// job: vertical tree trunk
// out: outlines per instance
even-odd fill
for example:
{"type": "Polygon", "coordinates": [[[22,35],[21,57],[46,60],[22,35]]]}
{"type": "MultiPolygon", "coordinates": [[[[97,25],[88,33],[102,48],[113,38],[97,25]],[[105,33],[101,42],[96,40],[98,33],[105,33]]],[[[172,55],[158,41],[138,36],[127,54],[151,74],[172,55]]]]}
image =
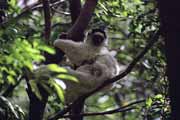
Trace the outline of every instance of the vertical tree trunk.
{"type": "MultiPolygon", "coordinates": [[[[42,98],[42,100],[39,100],[36,96],[31,89],[31,88],[32,87],[28,86],[27,90],[29,97],[30,102],[29,107],[29,120],[42,120],[43,118],[44,113],[47,101],[48,101],[48,96],[49,96],[45,89],[39,85],[38,86],[38,87],[40,91],[42,98]]],[[[49,4],[49,0],[43,0],[42,2],[43,6],[44,14],[45,23],[44,36],[46,43],[49,43],[49,41],[51,33],[51,13],[49,4]]],[[[46,60],[45,64],[46,63],[51,63],[55,61],[51,61],[53,60],[48,58],[49,57],[47,53],[45,54],[46,60]]],[[[27,82],[30,80],[26,79],[27,81],[27,82]]],[[[28,84],[30,83],[26,83],[28,84]]]]}
{"type": "Polygon", "coordinates": [[[169,90],[170,98],[171,102],[170,103],[172,112],[171,113],[171,120],[180,120],[180,93],[179,95],[180,89],[180,10],[179,1],[177,0],[170,1],[166,0],[158,0],[158,5],[160,12],[160,19],[162,27],[162,31],[163,31],[165,38],[165,45],[167,61],[167,74],[169,81],[169,90]]]}
{"type": "Polygon", "coordinates": [[[29,111],[29,119],[27,120],[42,120],[43,118],[44,113],[46,104],[48,99],[48,95],[44,89],[44,88],[41,87],[41,86],[37,86],[41,89],[39,89],[43,99],[41,100],[38,99],[35,94],[31,91],[30,86],[27,90],[30,100],[29,111]]]}
{"type": "Polygon", "coordinates": [[[69,30],[68,32],[68,36],[74,40],[75,41],[82,41],[84,37],[84,32],[88,25],[91,19],[93,14],[98,1],[99,0],[86,0],[86,1],[82,9],[81,10],[80,14],[77,19],[73,25],[69,30]]]}
{"type": "MultiPolygon", "coordinates": [[[[80,100],[82,101],[77,101],[79,102],[75,104],[70,112],[70,114],[75,115],[77,115],[84,112],[83,110],[84,110],[85,99],[80,100]]],[[[74,117],[70,117],[70,120],[83,120],[83,116],[76,116],[74,117]]]]}
{"type": "MultiPolygon", "coordinates": [[[[81,4],[80,0],[69,0],[70,4],[71,17],[73,26],[69,29],[68,34],[69,37],[75,41],[83,41],[84,37],[84,32],[88,25],[91,19],[93,13],[97,4],[98,0],[86,0],[86,1],[82,9],[81,8],[81,4]]],[[[70,114],[74,115],[82,113],[83,111],[85,99],[80,100],[82,101],[78,101],[78,103],[73,106],[70,112],[70,114]]],[[[69,118],[72,120],[83,120],[83,116],[78,116],[74,117],[69,118]]]]}
{"type": "Polygon", "coordinates": [[[70,23],[74,24],[80,13],[81,9],[81,1],[79,0],[69,0],[70,6],[71,20],[72,22],[70,23]]]}
{"type": "MultiPolygon", "coordinates": [[[[70,11],[71,15],[72,25],[76,22],[77,18],[78,18],[81,11],[81,1],[79,0],[69,0],[70,6],[70,11]]],[[[84,104],[85,100],[81,100],[83,101],[79,101],[76,105],[74,105],[70,112],[70,114],[74,115],[82,113],[84,108],[84,104]]],[[[71,117],[70,120],[83,120],[83,116],[78,117],[80,116],[76,117],[71,117]]],[[[80,39],[75,41],[82,41],[84,37],[83,35],[84,35],[83,33],[80,33],[77,35],[79,38],[80,39]]],[[[75,38],[71,38],[74,40],[75,40],[75,38]]],[[[70,33],[69,36],[71,36],[70,33]]]]}

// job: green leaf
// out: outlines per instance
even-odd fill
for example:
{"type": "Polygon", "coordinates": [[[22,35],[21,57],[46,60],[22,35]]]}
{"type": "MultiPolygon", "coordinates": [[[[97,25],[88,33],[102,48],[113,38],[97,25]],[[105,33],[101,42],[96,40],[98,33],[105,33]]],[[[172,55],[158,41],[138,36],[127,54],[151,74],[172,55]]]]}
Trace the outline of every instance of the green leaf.
{"type": "Polygon", "coordinates": [[[148,98],[146,101],[146,106],[147,108],[151,107],[153,102],[151,98],[148,98]]]}
{"type": "Polygon", "coordinates": [[[4,97],[0,96],[0,104],[1,108],[0,106],[2,112],[3,111],[4,111],[5,109],[7,118],[11,118],[7,120],[19,120],[19,117],[13,105],[9,100],[4,97]],[[12,119],[13,118],[15,119],[12,119]]]}
{"type": "Polygon", "coordinates": [[[13,75],[11,76],[16,76],[16,72],[13,70],[8,70],[8,74],[13,75]]]}
{"type": "Polygon", "coordinates": [[[28,68],[29,68],[29,70],[33,71],[33,66],[31,62],[29,61],[24,61],[24,65],[28,68]]]}
{"type": "Polygon", "coordinates": [[[142,3],[141,0],[134,0],[135,3],[140,4],[142,3]]]}
{"type": "Polygon", "coordinates": [[[54,72],[61,73],[67,73],[67,70],[64,68],[60,67],[56,64],[50,64],[47,66],[49,70],[54,72]]]}
{"type": "Polygon", "coordinates": [[[60,74],[56,76],[57,78],[65,80],[70,80],[75,82],[79,82],[79,80],[74,76],[66,74],[60,74]]]}
{"type": "Polygon", "coordinates": [[[163,103],[164,102],[164,98],[162,94],[157,94],[154,98],[157,100],[161,101],[163,103]]]}
{"type": "Polygon", "coordinates": [[[35,48],[39,47],[39,44],[37,40],[34,40],[33,43],[33,47],[35,48]]]}
{"type": "Polygon", "coordinates": [[[32,55],[34,56],[33,59],[38,62],[46,60],[45,59],[45,57],[39,54],[34,54],[36,55],[32,55]]]}
{"type": "Polygon", "coordinates": [[[158,99],[162,99],[163,97],[163,95],[159,94],[158,94],[153,98],[158,99]]]}
{"type": "Polygon", "coordinates": [[[105,11],[109,11],[108,10],[103,4],[99,2],[99,4],[105,11]]]}
{"type": "Polygon", "coordinates": [[[64,102],[64,93],[62,88],[60,87],[62,86],[60,86],[54,82],[53,81],[53,85],[59,99],[63,102],[64,102]]]}
{"type": "Polygon", "coordinates": [[[7,67],[2,67],[0,68],[2,72],[3,71],[4,71],[8,73],[8,71],[9,71],[7,67]]]}
{"type": "Polygon", "coordinates": [[[7,78],[9,83],[14,85],[15,83],[15,82],[14,78],[10,75],[8,75],[7,78]]]}
{"type": "Polygon", "coordinates": [[[15,0],[10,0],[10,2],[9,2],[12,6],[16,6],[17,5],[17,1],[15,0]]]}
{"type": "Polygon", "coordinates": [[[43,46],[39,46],[39,49],[47,52],[50,54],[55,54],[55,50],[52,48],[48,46],[44,46],[46,45],[43,46]]]}
{"type": "Polygon", "coordinates": [[[40,99],[41,101],[42,99],[42,97],[38,88],[37,83],[35,80],[30,80],[30,82],[29,82],[33,92],[35,93],[36,97],[40,99]]]}
{"type": "Polygon", "coordinates": [[[128,15],[127,11],[124,11],[123,10],[122,15],[126,17],[127,15],[128,17],[128,15]]]}
{"type": "Polygon", "coordinates": [[[42,79],[41,83],[42,87],[50,94],[54,93],[53,92],[50,86],[49,87],[45,81],[44,83],[42,79]]]}
{"type": "Polygon", "coordinates": [[[17,105],[15,105],[15,110],[17,113],[20,119],[21,120],[25,120],[25,112],[17,105]]]}

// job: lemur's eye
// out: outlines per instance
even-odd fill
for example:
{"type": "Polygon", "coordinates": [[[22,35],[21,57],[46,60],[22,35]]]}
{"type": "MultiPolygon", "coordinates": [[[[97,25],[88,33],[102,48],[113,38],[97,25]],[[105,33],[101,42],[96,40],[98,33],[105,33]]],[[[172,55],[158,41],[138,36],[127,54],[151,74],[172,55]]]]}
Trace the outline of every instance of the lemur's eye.
{"type": "Polygon", "coordinates": [[[95,46],[99,46],[103,43],[104,39],[104,37],[99,34],[94,34],[92,37],[92,41],[95,46]]]}
{"type": "Polygon", "coordinates": [[[105,39],[100,35],[96,35],[96,34],[92,36],[92,39],[96,41],[103,41],[105,39]]]}

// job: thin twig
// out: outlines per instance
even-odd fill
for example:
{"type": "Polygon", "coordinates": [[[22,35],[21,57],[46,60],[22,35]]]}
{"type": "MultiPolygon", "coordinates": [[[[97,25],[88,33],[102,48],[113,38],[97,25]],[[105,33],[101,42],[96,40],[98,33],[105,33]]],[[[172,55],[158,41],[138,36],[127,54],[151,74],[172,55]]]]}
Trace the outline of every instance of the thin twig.
{"type": "MultiPolygon", "coordinates": [[[[0,24],[0,29],[2,27],[6,27],[6,25],[16,23],[18,21],[20,20],[18,19],[21,19],[29,15],[31,12],[42,9],[43,8],[43,4],[42,6],[41,2],[38,2],[28,7],[25,8],[27,9],[25,9],[19,14],[15,17],[11,18],[4,22],[0,24]]],[[[61,0],[57,2],[55,2],[50,4],[50,7],[58,5],[63,3],[65,0],[61,0]]]]}
{"type": "Polygon", "coordinates": [[[56,8],[52,7],[51,9],[55,12],[59,14],[62,14],[66,16],[69,16],[71,14],[68,12],[62,11],[58,11],[56,8]]]}
{"type": "Polygon", "coordinates": [[[129,111],[133,109],[135,109],[135,107],[130,107],[132,108],[118,109],[112,110],[103,112],[91,113],[87,113],[76,115],[66,115],[62,116],[62,118],[66,118],[73,117],[82,116],[87,117],[92,116],[105,115],[117,113],[121,112],[125,112],[129,111]]]}
{"type": "Polygon", "coordinates": [[[131,103],[125,106],[120,107],[112,110],[101,112],[87,113],[80,114],[76,115],[65,115],[61,117],[64,118],[68,118],[74,116],[92,116],[103,115],[112,114],[116,113],[129,111],[133,109],[135,109],[135,107],[129,107],[135,105],[135,104],[139,104],[140,103],[145,102],[145,100],[138,100],[136,101],[131,103]]]}

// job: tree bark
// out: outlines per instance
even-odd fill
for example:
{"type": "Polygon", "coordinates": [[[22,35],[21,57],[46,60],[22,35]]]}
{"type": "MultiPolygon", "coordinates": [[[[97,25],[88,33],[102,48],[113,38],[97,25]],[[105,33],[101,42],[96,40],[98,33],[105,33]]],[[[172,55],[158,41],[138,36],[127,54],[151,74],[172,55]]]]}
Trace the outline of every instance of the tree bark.
{"type": "MultiPolygon", "coordinates": [[[[73,106],[70,112],[71,115],[76,115],[81,114],[85,111],[83,111],[84,109],[85,99],[82,99],[79,101],[74,105],[73,106]]],[[[83,120],[83,116],[73,116],[69,118],[71,119],[69,120],[83,120]]]]}
{"type": "Polygon", "coordinates": [[[49,96],[45,90],[44,89],[44,88],[39,85],[38,87],[40,91],[42,98],[42,100],[41,100],[38,98],[36,96],[32,91],[30,87],[30,85],[27,90],[30,100],[29,111],[29,115],[27,116],[29,116],[28,120],[42,120],[43,118],[44,113],[47,101],[48,101],[48,96],[49,96]]]}
{"type": "Polygon", "coordinates": [[[158,0],[158,5],[160,12],[160,20],[165,39],[165,46],[167,62],[167,75],[169,82],[169,93],[170,97],[171,113],[171,120],[180,120],[180,93],[179,95],[180,87],[180,74],[179,76],[180,70],[180,12],[179,1],[177,0],[170,1],[166,0],[158,0]]]}
{"type": "Polygon", "coordinates": [[[42,4],[43,2],[43,8],[45,21],[44,36],[47,43],[48,43],[51,35],[51,15],[50,4],[49,0],[43,0],[42,4]]]}
{"type": "Polygon", "coordinates": [[[72,24],[74,24],[80,13],[81,9],[81,1],[79,0],[69,0],[70,6],[70,10],[71,16],[72,24]]]}
{"type": "Polygon", "coordinates": [[[88,25],[90,21],[94,11],[97,4],[98,0],[87,0],[84,5],[81,11],[79,16],[73,26],[69,29],[68,33],[68,37],[73,39],[75,41],[82,41],[84,37],[84,32],[88,25]]]}
{"type": "MultiPolygon", "coordinates": [[[[83,5],[83,9],[81,9],[81,5],[80,0],[69,0],[70,4],[71,17],[72,19],[73,26],[69,29],[68,33],[68,37],[75,41],[83,41],[84,37],[84,32],[88,25],[92,17],[92,15],[95,9],[98,0],[87,0],[84,6],[83,5]]],[[[79,114],[83,112],[85,99],[81,99],[83,100],[77,102],[72,108],[70,112],[70,114],[74,115],[79,114]]],[[[83,120],[83,116],[78,116],[74,117],[69,118],[72,120],[83,120]]]]}
{"type": "MultiPolygon", "coordinates": [[[[31,87],[28,82],[29,80],[30,79],[26,78],[27,84],[28,86],[27,91],[29,98],[30,102],[29,107],[29,120],[42,120],[43,118],[44,112],[46,105],[46,104],[48,100],[48,96],[49,96],[45,89],[39,85],[38,86],[40,92],[42,97],[42,100],[38,99],[37,97],[31,89],[31,87]]],[[[49,0],[44,0],[42,1],[44,13],[45,28],[44,31],[44,38],[46,43],[48,43],[50,38],[51,32],[51,16],[50,5],[49,0]]],[[[46,58],[46,63],[50,63],[55,62],[51,60],[53,59],[47,59],[49,57],[47,52],[45,55],[46,58]]]]}

